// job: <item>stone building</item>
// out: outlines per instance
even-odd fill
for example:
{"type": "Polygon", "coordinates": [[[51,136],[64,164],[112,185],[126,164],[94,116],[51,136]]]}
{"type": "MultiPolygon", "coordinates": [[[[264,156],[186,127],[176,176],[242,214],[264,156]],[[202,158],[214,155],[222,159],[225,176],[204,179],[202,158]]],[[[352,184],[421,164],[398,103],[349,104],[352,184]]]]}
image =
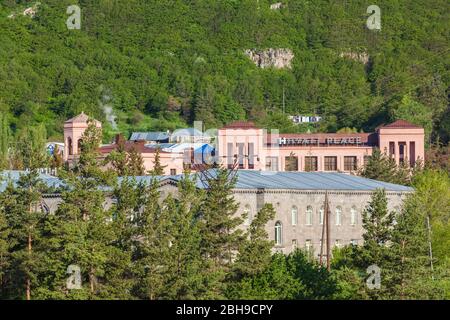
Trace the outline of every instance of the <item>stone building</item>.
{"type": "MultiPolygon", "coordinates": [[[[266,226],[270,239],[275,241],[274,250],[288,253],[297,247],[307,249],[316,256],[320,251],[320,246],[324,217],[323,205],[327,194],[330,211],[329,219],[331,244],[337,246],[362,243],[362,213],[376,188],[384,188],[388,199],[389,210],[400,210],[405,196],[412,192],[412,188],[341,173],[295,172],[269,172],[250,170],[237,170],[237,182],[233,191],[235,199],[239,204],[238,215],[245,213],[248,217],[241,227],[247,228],[256,214],[266,203],[271,203],[276,211],[276,217],[266,226]]],[[[176,195],[178,182],[182,176],[158,176],[160,186],[161,198],[165,198],[169,193],[176,195]]],[[[50,213],[56,210],[61,201],[60,195],[56,192],[44,196],[41,203],[42,209],[50,213]]],[[[4,172],[0,185],[0,193],[5,189],[8,179],[16,182],[19,177],[20,171],[4,172]]],[[[57,190],[63,184],[58,178],[42,174],[41,179],[49,186],[57,190]]],[[[138,182],[150,182],[151,177],[147,176],[136,177],[138,182]]],[[[206,188],[202,181],[198,180],[196,184],[198,188],[206,188]]],[[[104,206],[109,206],[114,203],[114,199],[109,199],[104,206]]]]}

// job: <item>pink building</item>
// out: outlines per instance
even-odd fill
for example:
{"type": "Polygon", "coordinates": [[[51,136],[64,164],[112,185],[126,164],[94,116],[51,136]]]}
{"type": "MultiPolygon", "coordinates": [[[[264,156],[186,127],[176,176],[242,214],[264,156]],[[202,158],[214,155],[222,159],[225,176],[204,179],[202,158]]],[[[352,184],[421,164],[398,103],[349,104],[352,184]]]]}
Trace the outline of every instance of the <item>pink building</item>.
{"type": "MultiPolygon", "coordinates": [[[[81,150],[81,144],[83,133],[88,127],[88,121],[89,117],[86,114],[82,113],[80,115],[68,120],[64,124],[64,161],[70,164],[77,160],[81,150]]],[[[183,172],[184,152],[177,150],[174,152],[167,152],[161,149],[160,154],[161,165],[166,166],[164,169],[166,175],[171,175],[180,174],[183,172]]],[[[153,169],[155,156],[155,148],[152,148],[145,144],[145,141],[125,141],[125,150],[130,151],[133,147],[140,153],[143,159],[145,170],[149,171],[153,169]]],[[[116,143],[112,144],[99,146],[98,150],[102,158],[104,158],[112,151],[117,149],[118,145],[116,143]]],[[[95,119],[94,121],[97,127],[101,129],[101,123],[95,119]]]]}
{"type": "MultiPolygon", "coordinates": [[[[220,162],[229,167],[233,167],[236,162],[239,169],[250,169],[264,171],[329,171],[354,172],[367,161],[373,150],[377,148],[395,158],[397,164],[407,161],[413,166],[418,159],[424,160],[424,129],[403,120],[399,120],[393,123],[380,127],[373,133],[326,133],[304,134],[267,134],[266,130],[258,128],[251,122],[237,121],[218,130],[215,148],[215,161],[220,162]]],[[[201,144],[184,142],[161,148],[160,159],[166,175],[181,174],[186,166],[200,161],[193,150],[198,149],[201,144]]],[[[88,116],[82,113],[64,123],[64,160],[71,163],[77,158],[80,152],[80,143],[84,131],[88,126],[88,116]]],[[[148,144],[144,141],[125,141],[125,148],[129,150],[134,147],[142,156],[146,171],[152,170],[155,156],[155,144],[148,144]]],[[[119,146],[115,143],[98,147],[102,158],[105,157],[119,146]]],[[[97,127],[101,128],[101,122],[94,120],[97,127]]],[[[203,155],[200,162],[209,156],[203,155]]]]}
{"type": "Polygon", "coordinates": [[[351,172],[356,170],[367,161],[374,148],[378,147],[382,151],[394,157],[397,164],[407,161],[413,166],[418,159],[424,159],[424,129],[403,120],[399,120],[393,123],[380,127],[373,133],[328,133],[306,134],[266,134],[265,130],[257,128],[252,122],[236,122],[218,130],[218,155],[229,168],[237,161],[239,169],[252,169],[266,171],[332,171],[351,172]]]}

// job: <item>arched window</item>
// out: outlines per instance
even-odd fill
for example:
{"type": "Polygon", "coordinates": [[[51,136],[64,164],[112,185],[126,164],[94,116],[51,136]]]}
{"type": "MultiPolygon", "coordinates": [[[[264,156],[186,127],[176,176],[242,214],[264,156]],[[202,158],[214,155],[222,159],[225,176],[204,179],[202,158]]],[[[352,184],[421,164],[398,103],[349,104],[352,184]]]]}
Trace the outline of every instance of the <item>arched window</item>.
{"type": "Polygon", "coordinates": [[[277,221],[275,224],[275,244],[280,246],[281,244],[282,246],[282,225],[280,221],[277,221]]]}
{"type": "Polygon", "coordinates": [[[307,206],[306,213],[306,225],[312,225],[313,213],[313,208],[311,206],[307,206]]]}
{"type": "Polygon", "coordinates": [[[73,155],[73,145],[71,137],[70,136],[67,140],[68,149],[68,153],[69,155],[73,155]]]}
{"type": "Polygon", "coordinates": [[[351,222],[350,222],[352,226],[356,225],[357,215],[357,211],[355,207],[353,206],[351,209],[351,222]]]}
{"type": "Polygon", "coordinates": [[[298,208],[295,206],[293,206],[291,210],[291,222],[293,226],[297,225],[298,221],[298,208]]]}
{"type": "Polygon", "coordinates": [[[77,154],[81,154],[82,144],[83,140],[82,142],[82,139],[79,139],[77,145],[77,154]]]}
{"type": "Polygon", "coordinates": [[[337,226],[341,225],[342,215],[342,208],[338,206],[337,208],[336,206],[335,214],[336,224],[337,226]]]}
{"type": "Polygon", "coordinates": [[[324,207],[322,206],[319,211],[319,219],[320,225],[323,225],[324,219],[324,207]]]}
{"type": "Polygon", "coordinates": [[[252,221],[252,217],[250,207],[247,203],[247,205],[245,205],[243,214],[245,215],[245,225],[250,225],[252,221]]]}

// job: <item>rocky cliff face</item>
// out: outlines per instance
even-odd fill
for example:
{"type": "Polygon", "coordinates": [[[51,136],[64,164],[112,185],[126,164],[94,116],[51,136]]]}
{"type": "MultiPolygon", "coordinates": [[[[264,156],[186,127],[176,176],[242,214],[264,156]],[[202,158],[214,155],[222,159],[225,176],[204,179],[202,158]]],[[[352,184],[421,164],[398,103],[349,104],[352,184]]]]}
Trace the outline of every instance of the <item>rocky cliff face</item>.
{"type": "Polygon", "coordinates": [[[369,56],[367,53],[363,52],[341,52],[339,57],[346,58],[353,60],[358,61],[366,65],[369,63],[369,56]]]}
{"type": "Polygon", "coordinates": [[[245,53],[258,67],[263,68],[267,68],[272,67],[277,69],[288,68],[292,68],[291,63],[294,56],[293,52],[290,49],[282,48],[273,49],[275,48],[270,48],[265,50],[246,50],[245,53]]]}

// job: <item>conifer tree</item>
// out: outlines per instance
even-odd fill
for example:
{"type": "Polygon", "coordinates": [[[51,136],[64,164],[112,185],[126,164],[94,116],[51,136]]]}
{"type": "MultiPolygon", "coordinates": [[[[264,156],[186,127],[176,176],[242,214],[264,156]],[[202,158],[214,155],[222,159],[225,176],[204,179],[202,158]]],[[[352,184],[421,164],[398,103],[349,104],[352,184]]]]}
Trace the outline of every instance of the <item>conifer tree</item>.
{"type": "Polygon", "coordinates": [[[0,169],[8,168],[9,164],[9,155],[10,137],[10,133],[9,124],[5,113],[0,109],[0,169]]]}
{"type": "Polygon", "coordinates": [[[238,205],[233,197],[232,190],[236,181],[236,177],[230,177],[230,172],[222,168],[217,168],[213,176],[207,178],[207,189],[205,199],[202,205],[201,212],[202,255],[205,262],[205,268],[208,278],[206,278],[208,290],[205,294],[204,298],[217,298],[222,297],[225,289],[224,280],[232,265],[233,258],[235,257],[243,238],[243,231],[237,227],[242,224],[243,218],[236,216],[238,205]]]}
{"type": "Polygon", "coordinates": [[[168,166],[167,165],[163,166],[161,163],[160,156],[160,149],[158,146],[155,151],[155,154],[153,164],[153,168],[150,172],[151,174],[156,176],[163,175],[164,175],[164,168],[168,166]]]}
{"type": "MultiPolygon", "coordinates": [[[[11,231],[6,218],[6,214],[5,210],[7,205],[8,198],[7,200],[4,193],[0,193],[0,299],[7,299],[5,287],[6,281],[5,276],[7,275],[7,271],[9,267],[10,261],[10,233],[11,231]]],[[[1,176],[0,181],[1,183],[1,176]]]]}
{"type": "Polygon", "coordinates": [[[275,217],[275,211],[272,204],[265,204],[263,208],[257,213],[256,217],[252,220],[247,233],[248,238],[244,241],[242,241],[237,259],[233,266],[233,270],[237,278],[241,278],[247,276],[251,276],[259,273],[265,270],[270,263],[271,257],[271,250],[274,242],[268,239],[268,234],[265,228],[268,222],[275,217]]]}
{"type": "Polygon", "coordinates": [[[165,288],[164,297],[170,299],[195,299],[199,293],[204,290],[202,282],[202,263],[200,247],[201,242],[201,238],[198,214],[203,195],[202,191],[198,190],[195,185],[189,174],[185,174],[178,184],[178,196],[173,204],[170,195],[165,202],[166,204],[165,210],[169,210],[168,214],[171,214],[171,228],[170,232],[173,238],[169,251],[170,258],[168,268],[168,276],[165,282],[165,288]]]}
{"type": "Polygon", "coordinates": [[[68,188],[62,195],[63,202],[60,204],[53,220],[52,232],[53,246],[51,250],[56,258],[54,262],[58,267],[54,271],[51,291],[55,291],[55,295],[62,294],[66,298],[82,298],[86,299],[123,297],[126,292],[118,293],[114,290],[115,278],[123,276],[121,273],[126,265],[126,254],[122,254],[115,245],[116,235],[113,228],[112,217],[113,209],[105,209],[105,187],[113,185],[114,181],[114,176],[111,172],[102,170],[99,165],[97,151],[100,141],[100,130],[93,122],[89,121],[89,125],[82,137],[81,153],[78,163],[71,172],[63,172],[61,176],[68,188]],[[81,269],[83,285],[80,290],[68,290],[65,285],[67,276],[66,271],[69,265],[75,265],[81,269]]]}
{"type": "Polygon", "coordinates": [[[128,156],[125,147],[125,140],[120,136],[116,139],[117,149],[112,151],[105,159],[104,162],[105,164],[110,163],[112,167],[116,171],[117,175],[122,177],[128,175],[128,156]]]}
{"type": "Polygon", "coordinates": [[[8,240],[11,252],[9,269],[6,271],[7,283],[7,289],[9,298],[22,299],[31,300],[34,296],[34,288],[38,287],[39,283],[39,277],[40,263],[42,259],[42,252],[38,249],[42,244],[42,232],[45,215],[40,208],[40,201],[42,196],[43,186],[38,177],[38,173],[34,170],[21,176],[15,188],[10,182],[3,196],[2,207],[9,229],[8,240]]]}
{"type": "Polygon", "coordinates": [[[377,148],[375,148],[372,154],[369,158],[368,162],[365,166],[360,169],[360,175],[366,178],[395,183],[397,174],[397,166],[394,160],[383,153],[377,148]]]}
{"type": "Polygon", "coordinates": [[[443,293],[437,291],[432,278],[433,274],[430,266],[430,262],[426,222],[426,213],[419,209],[422,207],[417,202],[418,199],[412,194],[405,202],[402,212],[396,215],[396,224],[392,231],[392,241],[389,247],[390,257],[385,264],[383,281],[384,280],[386,295],[391,298],[406,299],[443,298],[443,293]]]}
{"type": "Polygon", "coordinates": [[[127,162],[128,169],[128,174],[131,176],[143,176],[145,173],[145,169],[143,160],[142,156],[133,145],[129,150],[128,155],[128,164],[127,162]]]}

